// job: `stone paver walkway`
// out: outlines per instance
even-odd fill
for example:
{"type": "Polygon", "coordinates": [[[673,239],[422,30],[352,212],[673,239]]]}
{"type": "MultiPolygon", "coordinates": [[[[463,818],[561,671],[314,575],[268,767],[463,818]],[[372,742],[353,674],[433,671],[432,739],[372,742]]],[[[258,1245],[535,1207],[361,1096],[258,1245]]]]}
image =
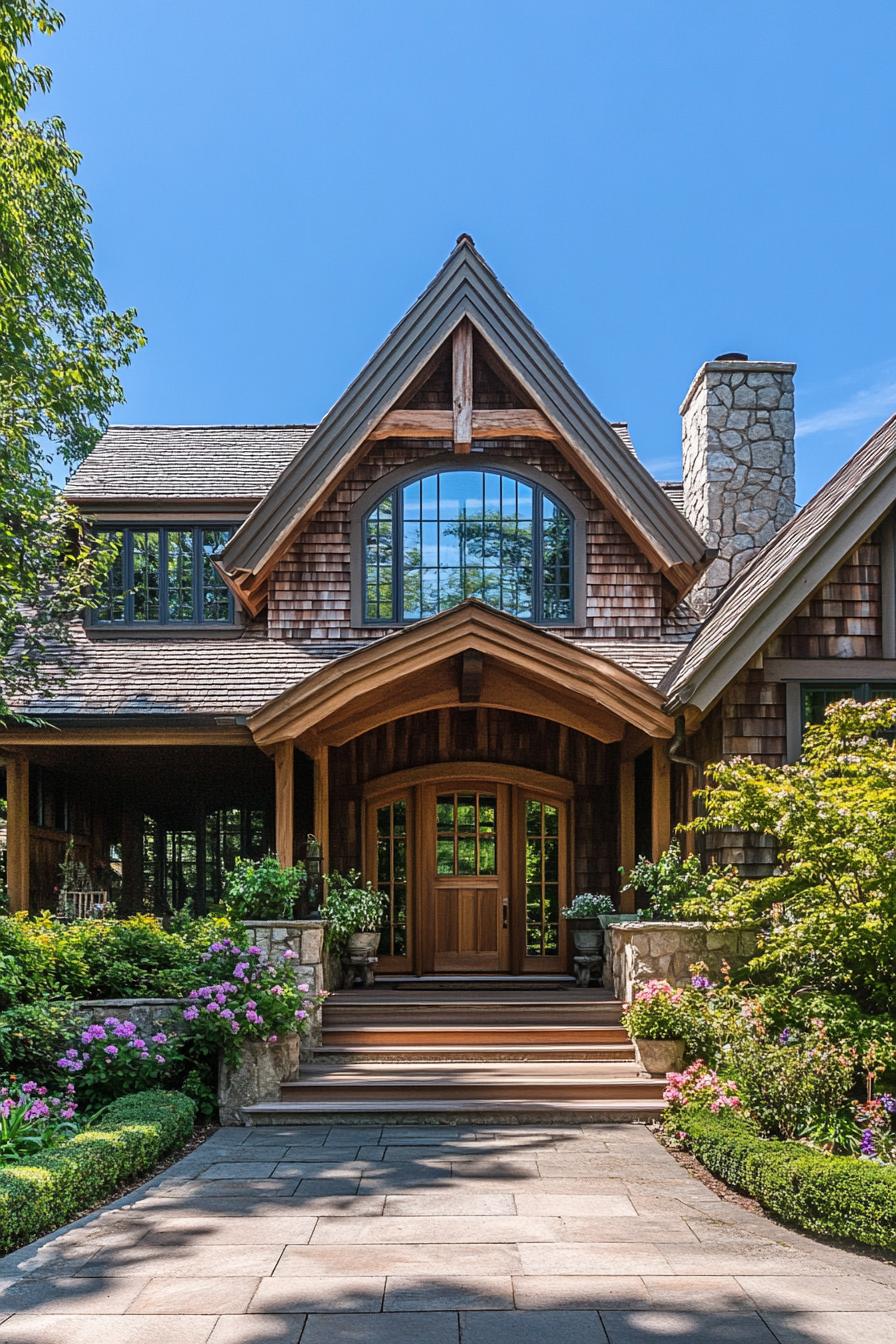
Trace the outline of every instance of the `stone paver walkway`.
{"type": "Polygon", "coordinates": [[[720,1200],[682,1170],[643,1127],[609,1125],[537,1130],[525,1128],[304,1127],[221,1130],[187,1158],[124,1201],[0,1262],[0,1344],[393,1344],[684,1344],[896,1344],[896,1265],[828,1248],[720,1200]]]}

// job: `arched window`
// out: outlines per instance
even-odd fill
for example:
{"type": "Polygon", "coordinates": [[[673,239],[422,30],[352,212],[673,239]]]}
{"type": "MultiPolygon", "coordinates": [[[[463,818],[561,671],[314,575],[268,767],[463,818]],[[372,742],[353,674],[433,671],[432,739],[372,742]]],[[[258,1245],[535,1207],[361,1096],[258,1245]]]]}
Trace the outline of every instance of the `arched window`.
{"type": "Polygon", "coordinates": [[[536,623],[571,624],[574,620],[574,519],[571,511],[533,480],[502,471],[463,469],[440,470],[398,483],[363,516],[363,619],[366,624],[400,624],[436,614],[474,596],[503,611],[536,623]]]}

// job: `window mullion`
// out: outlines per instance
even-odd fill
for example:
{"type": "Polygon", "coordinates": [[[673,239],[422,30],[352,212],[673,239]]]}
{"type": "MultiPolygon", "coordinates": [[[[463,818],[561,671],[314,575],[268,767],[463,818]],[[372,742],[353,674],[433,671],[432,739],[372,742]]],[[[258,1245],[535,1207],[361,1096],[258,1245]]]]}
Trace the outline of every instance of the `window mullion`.
{"type": "MultiPolygon", "coordinates": [[[[403,563],[404,543],[403,488],[399,486],[394,489],[392,500],[392,593],[393,597],[392,614],[392,624],[404,624],[404,567],[403,563]]],[[[421,546],[422,544],[422,516],[421,518],[421,546]]]]}

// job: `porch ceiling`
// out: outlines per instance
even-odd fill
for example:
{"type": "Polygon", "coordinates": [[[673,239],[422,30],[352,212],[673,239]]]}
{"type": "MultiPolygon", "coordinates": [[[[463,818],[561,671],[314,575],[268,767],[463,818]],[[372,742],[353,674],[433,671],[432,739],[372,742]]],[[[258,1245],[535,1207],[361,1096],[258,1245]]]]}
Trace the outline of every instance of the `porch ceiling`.
{"type": "Polygon", "coordinates": [[[662,712],[662,696],[634,673],[605,658],[472,599],[459,606],[383,638],[332,662],[268,703],[247,720],[259,747],[290,739],[307,751],[326,745],[338,745],[381,724],[423,710],[451,707],[495,707],[558,721],[605,742],[621,740],[628,724],[656,738],[672,736],[672,720],[662,712]]]}

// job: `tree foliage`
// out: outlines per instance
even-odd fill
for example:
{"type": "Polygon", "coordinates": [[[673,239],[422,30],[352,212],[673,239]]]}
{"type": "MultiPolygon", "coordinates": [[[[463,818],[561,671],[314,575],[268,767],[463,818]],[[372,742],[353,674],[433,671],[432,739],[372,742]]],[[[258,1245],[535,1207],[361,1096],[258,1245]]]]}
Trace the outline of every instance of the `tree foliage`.
{"type": "Polygon", "coordinates": [[[880,1011],[892,1006],[896,978],[896,701],[889,699],[860,704],[848,699],[829,706],[824,722],[807,730],[800,759],[794,764],[773,768],[742,757],[713,766],[707,771],[711,786],[702,792],[706,813],[694,824],[703,831],[731,829],[770,835],[776,842],[779,866],[771,877],[728,885],[727,916],[761,925],[760,953],[749,969],[755,979],[780,982],[794,991],[809,988],[855,994],[863,1006],[880,1011]]]}
{"type": "Polygon", "coordinates": [[[31,96],[50,89],[51,71],[23,57],[35,31],[51,35],[62,24],[62,16],[42,0],[4,0],[0,8],[0,668],[0,713],[6,713],[14,697],[52,686],[63,669],[72,615],[82,604],[88,583],[104,560],[101,551],[81,532],[75,512],[62,501],[52,483],[50,449],[72,466],[85,457],[106,427],[110,408],[124,397],[117,373],[144,339],[132,309],[120,314],[108,310],[104,292],[94,273],[89,204],[76,178],[81,156],[66,141],[65,125],[57,116],[39,122],[26,116],[31,96]]]}

